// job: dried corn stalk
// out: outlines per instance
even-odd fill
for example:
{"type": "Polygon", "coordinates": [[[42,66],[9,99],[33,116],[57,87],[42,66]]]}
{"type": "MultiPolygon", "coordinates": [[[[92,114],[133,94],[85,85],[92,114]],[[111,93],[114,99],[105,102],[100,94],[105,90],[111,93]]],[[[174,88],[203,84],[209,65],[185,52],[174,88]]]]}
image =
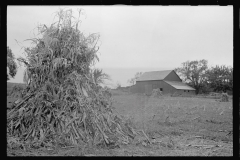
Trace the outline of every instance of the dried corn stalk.
{"type": "Polygon", "coordinates": [[[229,97],[227,93],[222,93],[221,97],[220,102],[228,102],[229,101],[229,97]]]}
{"type": "Polygon", "coordinates": [[[71,20],[72,16],[72,10],[61,10],[58,14],[59,21],[49,27],[45,25],[39,26],[39,31],[42,36],[40,39],[31,39],[36,45],[32,48],[26,48],[25,50],[27,57],[17,59],[26,65],[26,70],[24,74],[24,80],[28,86],[23,90],[27,92],[7,114],[7,123],[8,137],[16,137],[19,139],[18,143],[27,144],[33,147],[48,146],[52,146],[58,144],[64,145],[71,144],[77,145],[91,141],[96,145],[102,142],[106,144],[110,144],[128,140],[129,133],[130,129],[112,113],[112,105],[111,94],[107,88],[103,88],[96,84],[91,74],[92,73],[91,66],[93,66],[98,58],[96,54],[98,50],[96,46],[99,37],[96,33],[86,37],[77,28],[78,22],[73,25],[71,20]]]}

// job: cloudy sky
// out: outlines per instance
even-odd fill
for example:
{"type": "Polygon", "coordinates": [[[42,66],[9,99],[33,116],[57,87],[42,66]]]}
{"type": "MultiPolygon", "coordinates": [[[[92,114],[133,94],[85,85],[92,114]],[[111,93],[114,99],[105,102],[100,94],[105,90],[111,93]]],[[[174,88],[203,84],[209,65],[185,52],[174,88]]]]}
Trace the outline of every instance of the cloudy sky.
{"type": "MultiPolygon", "coordinates": [[[[28,46],[31,44],[24,40],[35,37],[37,32],[36,25],[45,24],[48,26],[57,20],[54,17],[59,8],[73,9],[77,17],[77,8],[84,9],[84,14],[81,18],[82,22],[79,29],[87,35],[91,33],[99,33],[100,35],[98,56],[100,60],[95,67],[101,69],[112,77],[112,81],[107,84],[113,87],[118,83],[124,86],[128,86],[127,80],[133,77],[136,72],[140,72],[162,70],[169,70],[180,66],[182,62],[189,60],[199,60],[204,59],[208,60],[209,67],[216,65],[222,65],[233,66],[233,6],[134,6],[52,6],[8,6],[7,11],[7,44],[12,50],[16,57],[23,56],[21,46],[28,46]]],[[[8,82],[23,83],[23,67],[19,68],[16,77],[8,82]]]]}

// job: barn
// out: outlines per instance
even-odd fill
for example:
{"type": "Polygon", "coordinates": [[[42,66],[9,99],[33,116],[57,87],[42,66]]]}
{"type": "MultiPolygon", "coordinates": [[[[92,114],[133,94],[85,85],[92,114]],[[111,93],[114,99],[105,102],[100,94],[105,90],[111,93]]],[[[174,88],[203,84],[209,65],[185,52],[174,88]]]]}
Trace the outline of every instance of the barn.
{"type": "Polygon", "coordinates": [[[133,93],[144,93],[149,94],[151,93],[153,89],[160,89],[161,92],[162,90],[162,94],[180,94],[184,95],[188,94],[190,95],[195,94],[195,89],[182,82],[182,81],[179,76],[178,76],[174,70],[166,70],[162,71],[156,71],[146,72],[141,75],[136,81],[136,84],[130,88],[130,91],[133,93]]]}

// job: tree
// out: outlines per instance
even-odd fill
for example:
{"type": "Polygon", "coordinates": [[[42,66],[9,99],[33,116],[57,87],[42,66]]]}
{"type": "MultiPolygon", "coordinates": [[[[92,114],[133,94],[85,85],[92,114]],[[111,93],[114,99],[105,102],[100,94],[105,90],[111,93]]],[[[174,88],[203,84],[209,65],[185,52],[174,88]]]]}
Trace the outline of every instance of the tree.
{"type": "Polygon", "coordinates": [[[205,83],[206,78],[205,73],[208,67],[207,64],[208,63],[207,60],[203,60],[205,59],[197,61],[198,60],[192,61],[187,61],[182,63],[181,67],[175,69],[175,70],[180,76],[184,81],[189,82],[190,85],[196,89],[196,93],[197,95],[203,86],[204,81],[205,83]]]}
{"type": "Polygon", "coordinates": [[[209,85],[209,87],[213,89],[213,91],[218,92],[222,91],[224,92],[228,91],[232,91],[233,83],[233,68],[231,67],[226,67],[225,65],[221,65],[221,66],[216,65],[215,67],[211,67],[211,69],[208,69],[206,73],[207,81],[209,85]]]}
{"type": "Polygon", "coordinates": [[[132,85],[136,84],[136,80],[144,73],[140,72],[137,72],[134,77],[128,80],[128,84],[129,83],[132,85]]]}
{"type": "Polygon", "coordinates": [[[108,74],[104,73],[103,72],[101,69],[94,69],[92,73],[93,78],[95,83],[99,85],[102,84],[104,84],[104,80],[111,80],[110,76],[108,74]]]}
{"type": "Polygon", "coordinates": [[[15,58],[13,54],[11,49],[8,47],[7,48],[7,70],[8,68],[7,80],[10,80],[10,75],[13,79],[14,78],[17,72],[17,65],[15,61],[15,58]]]}

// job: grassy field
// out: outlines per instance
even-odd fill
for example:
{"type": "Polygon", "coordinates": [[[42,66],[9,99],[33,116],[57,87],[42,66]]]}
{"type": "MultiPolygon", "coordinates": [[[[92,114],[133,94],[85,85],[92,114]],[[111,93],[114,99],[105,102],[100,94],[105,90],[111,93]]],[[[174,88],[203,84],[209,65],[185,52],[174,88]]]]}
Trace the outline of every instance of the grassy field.
{"type": "Polygon", "coordinates": [[[113,105],[114,109],[114,112],[131,121],[136,130],[143,130],[149,138],[151,142],[149,145],[135,141],[130,144],[122,145],[118,148],[110,149],[93,147],[88,145],[71,148],[58,148],[54,150],[46,150],[42,149],[25,151],[8,151],[8,155],[19,155],[24,156],[28,155],[37,156],[41,155],[48,156],[131,156],[233,156],[232,119],[232,102],[219,102],[214,99],[185,97],[167,97],[153,98],[141,95],[113,90],[112,92],[114,101],[113,105]]]}
{"type": "Polygon", "coordinates": [[[160,99],[134,94],[122,93],[115,91],[113,93],[115,101],[114,105],[115,111],[119,114],[130,118],[138,129],[143,129],[150,138],[160,142],[159,144],[162,148],[154,151],[154,155],[185,155],[208,156],[214,155],[215,156],[231,156],[233,151],[232,149],[233,145],[232,132],[232,102],[219,102],[214,99],[186,97],[161,97],[160,99]],[[172,147],[166,146],[170,143],[172,147]]]}

